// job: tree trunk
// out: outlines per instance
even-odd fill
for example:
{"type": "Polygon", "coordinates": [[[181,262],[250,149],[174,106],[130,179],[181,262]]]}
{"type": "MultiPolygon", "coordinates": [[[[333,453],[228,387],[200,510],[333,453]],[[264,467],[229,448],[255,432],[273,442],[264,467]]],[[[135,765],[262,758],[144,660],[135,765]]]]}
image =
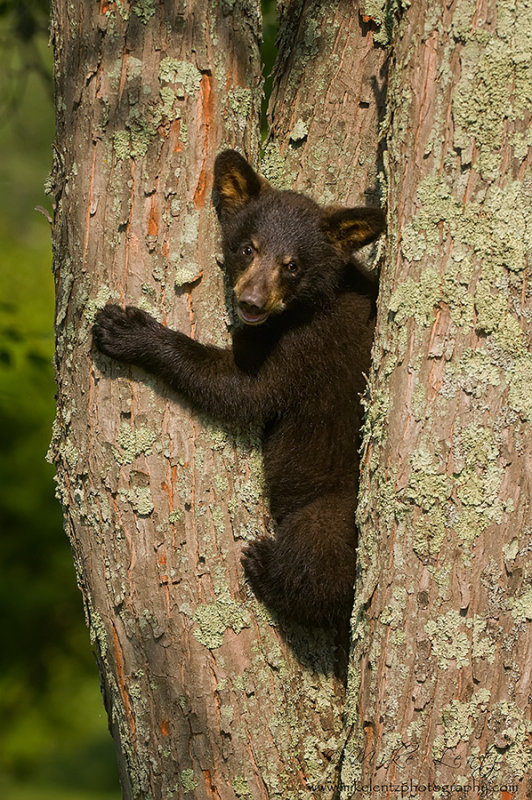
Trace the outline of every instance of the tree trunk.
{"type": "MultiPolygon", "coordinates": [[[[342,686],[333,675],[333,636],[277,627],[244,586],[240,558],[241,546],[267,527],[256,432],[228,433],[195,414],[152,378],[94,355],[89,331],[97,310],[111,300],[137,305],[202,341],[227,342],[227,316],[210,195],[212,162],[220,148],[235,146],[256,162],[259,149],[259,0],[139,2],[54,3],[58,128],[53,188],[57,202],[54,235],[57,311],[58,412],[53,448],[58,469],[58,486],[117,747],[124,798],[328,798],[341,748],[342,686]]],[[[423,0],[408,9],[396,27],[387,105],[388,151],[380,163],[378,141],[387,83],[385,43],[397,4],[365,0],[362,17],[348,0],[332,4],[298,0],[282,4],[280,48],[270,112],[272,129],[263,160],[263,173],[278,186],[305,190],[320,202],[379,205],[378,174],[386,164],[391,223],[366,430],[365,463],[359,519],[361,539],[342,775],[344,796],[352,796],[354,782],[519,783],[525,772],[526,621],[530,616],[526,569],[524,466],[530,409],[530,362],[524,342],[524,251],[531,238],[524,175],[526,144],[526,2],[491,1],[477,10],[463,1],[449,7],[423,0]]]]}
{"type": "Polygon", "coordinates": [[[352,205],[381,206],[378,173],[382,167],[378,153],[379,138],[378,129],[385,112],[387,54],[384,48],[375,46],[373,27],[368,17],[364,18],[349,0],[329,4],[314,0],[303,0],[288,4],[282,16],[278,38],[279,48],[269,112],[270,135],[263,162],[263,171],[282,188],[293,188],[307,193],[320,202],[352,205]]]}
{"type": "Polygon", "coordinates": [[[403,785],[404,796],[441,795],[444,784],[479,794],[490,783],[498,798],[525,797],[530,773],[529,723],[525,710],[530,690],[531,610],[529,541],[531,362],[527,339],[525,257],[531,241],[529,145],[530,117],[530,4],[525,1],[441,4],[435,0],[422,0],[409,6],[396,29],[388,95],[388,167],[390,226],[387,265],[383,278],[365,442],[365,468],[358,516],[361,533],[352,667],[347,701],[352,732],[343,757],[344,797],[385,784],[403,785]]]}
{"type": "Polygon", "coordinates": [[[343,690],[333,675],[333,636],[294,629],[280,632],[244,586],[240,558],[242,545],[262,531],[268,520],[261,493],[260,460],[256,434],[246,431],[233,435],[190,412],[165,388],[139,371],[114,364],[92,352],[90,328],[97,310],[111,300],[139,305],[170,325],[205,341],[228,341],[222,275],[216,263],[217,227],[210,203],[212,161],[219,149],[233,145],[257,160],[261,82],[258,50],[260,15],[258,2],[199,3],[104,2],[71,4],[56,0],[53,11],[58,123],[53,187],[56,198],[54,265],[57,284],[57,354],[58,410],[52,451],[57,463],[57,481],[91,634],[97,652],[107,710],[118,753],[124,798],[260,798],[313,797],[305,787],[321,779],[338,748],[343,690]]]}

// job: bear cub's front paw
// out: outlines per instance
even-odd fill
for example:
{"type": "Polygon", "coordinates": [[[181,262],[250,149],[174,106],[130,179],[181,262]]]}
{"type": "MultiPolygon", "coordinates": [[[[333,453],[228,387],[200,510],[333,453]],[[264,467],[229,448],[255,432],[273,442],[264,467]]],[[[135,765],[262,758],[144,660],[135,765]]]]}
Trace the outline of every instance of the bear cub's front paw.
{"type": "Polygon", "coordinates": [[[130,363],[140,362],[147,348],[149,333],[160,325],[149,314],[133,306],[129,306],[124,309],[117,305],[110,304],[106,306],[97,313],[95,323],[93,327],[93,338],[97,348],[102,353],[112,358],[130,363]]]}

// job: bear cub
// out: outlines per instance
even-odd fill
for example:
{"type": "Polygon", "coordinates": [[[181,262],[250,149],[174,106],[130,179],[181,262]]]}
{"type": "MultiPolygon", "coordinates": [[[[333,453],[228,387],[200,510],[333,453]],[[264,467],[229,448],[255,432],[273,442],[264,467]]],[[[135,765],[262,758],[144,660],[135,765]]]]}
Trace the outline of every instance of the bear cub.
{"type": "Polygon", "coordinates": [[[229,350],[202,344],[182,333],[169,330],[139,308],[108,305],[99,312],[92,332],[97,349],[108,356],[143,368],[158,377],[198,409],[227,424],[239,426],[262,424],[264,474],[277,535],[257,538],[243,552],[245,574],[256,596],[279,616],[308,625],[346,625],[352,608],[355,573],[356,532],[354,519],[358,486],[360,401],[369,367],[375,317],[376,288],[353,258],[353,251],[375,240],[385,228],[381,209],[322,207],[301,193],[275,190],[233,149],[216,156],[212,197],[220,221],[223,240],[224,267],[233,290],[235,307],[239,320],[229,350]]]}

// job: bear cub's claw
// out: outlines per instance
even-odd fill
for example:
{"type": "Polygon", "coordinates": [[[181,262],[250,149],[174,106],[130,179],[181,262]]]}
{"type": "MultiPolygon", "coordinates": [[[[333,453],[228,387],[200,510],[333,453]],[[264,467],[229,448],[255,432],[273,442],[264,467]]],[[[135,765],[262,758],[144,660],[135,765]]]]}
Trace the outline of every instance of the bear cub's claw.
{"type": "Polygon", "coordinates": [[[141,356],[146,347],[146,334],[148,329],[159,324],[147,313],[133,306],[123,307],[111,304],[106,306],[97,313],[93,329],[93,338],[97,348],[102,353],[114,359],[133,363],[141,356]]]}

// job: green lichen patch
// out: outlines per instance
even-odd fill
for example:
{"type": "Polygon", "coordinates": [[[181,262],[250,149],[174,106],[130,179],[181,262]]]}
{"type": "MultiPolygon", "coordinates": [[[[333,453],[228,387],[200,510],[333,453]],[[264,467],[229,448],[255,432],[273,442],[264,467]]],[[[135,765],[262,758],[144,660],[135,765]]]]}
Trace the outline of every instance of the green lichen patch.
{"type": "Polygon", "coordinates": [[[496,266],[504,267],[513,273],[520,274],[526,269],[529,254],[532,247],[532,209],[527,185],[519,181],[511,181],[505,186],[488,186],[481,213],[480,204],[473,202],[466,205],[465,226],[464,235],[475,230],[474,247],[481,260],[492,261],[496,266]]]}
{"type": "Polygon", "coordinates": [[[422,513],[415,522],[414,527],[414,538],[413,547],[414,551],[424,563],[434,559],[438,554],[445,540],[447,528],[447,524],[445,514],[443,510],[440,506],[434,506],[426,513],[422,513]]]}
{"type": "Polygon", "coordinates": [[[417,192],[417,201],[419,205],[419,211],[405,227],[402,233],[401,249],[406,260],[418,261],[425,255],[435,255],[439,250],[441,243],[440,223],[448,223],[461,213],[461,207],[458,202],[453,196],[444,178],[436,172],[428,174],[420,183],[417,192]]]}
{"type": "Polygon", "coordinates": [[[442,388],[442,394],[447,397],[453,397],[458,388],[477,399],[484,398],[490,387],[500,386],[502,378],[502,372],[500,367],[494,363],[490,354],[486,350],[467,348],[457,362],[446,365],[444,376],[444,384],[442,388]]]}
{"type": "Polygon", "coordinates": [[[504,557],[508,572],[512,571],[511,570],[511,566],[517,556],[519,549],[519,541],[517,537],[514,537],[511,542],[503,546],[502,550],[503,550],[504,557]]]}
{"type": "Polygon", "coordinates": [[[432,453],[425,441],[410,457],[411,471],[408,484],[401,492],[401,500],[405,500],[427,512],[435,506],[443,504],[451,495],[451,483],[449,477],[441,470],[442,466],[437,454],[437,446],[432,453]]]}
{"type": "Polygon", "coordinates": [[[167,83],[171,83],[176,85],[176,96],[181,99],[186,95],[193,96],[198,93],[201,81],[201,74],[197,68],[190,62],[168,57],[162,60],[159,67],[159,81],[167,83]]]}
{"type": "Polygon", "coordinates": [[[483,616],[476,615],[471,622],[473,628],[472,635],[472,656],[473,660],[493,664],[495,660],[496,650],[495,642],[492,639],[487,630],[486,620],[483,616]]]}
{"type": "Polygon", "coordinates": [[[286,159],[281,155],[279,144],[275,142],[269,142],[265,148],[261,163],[261,172],[272,184],[275,188],[284,190],[292,188],[294,176],[289,172],[286,159]]]}
{"type": "Polygon", "coordinates": [[[198,263],[194,262],[184,262],[176,266],[174,273],[174,284],[176,288],[182,288],[196,282],[201,276],[201,269],[198,263]]]}
{"type": "Polygon", "coordinates": [[[158,119],[156,116],[153,123],[156,125],[165,118],[170,121],[181,118],[181,112],[179,108],[175,108],[175,102],[176,98],[174,90],[168,86],[163,86],[160,90],[159,94],[161,99],[161,103],[158,109],[158,119]]]}
{"type": "Polygon", "coordinates": [[[481,714],[487,714],[491,693],[486,689],[482,688],[473,694],[469,702],[462,702],[454,700],[443,708],[441,719],[443,727],[443,733],[435,738],[432,750],[433,759],[441,762],[442,755],[448,750],[454,748],[461,742],[467,742],[473,734],[477,722],[481,714]]]}
{"type": "Polygon", "coordinates": [[[381,623],[388,625],[393,629],[404,626],[404,618],[407,601],[407,593],[405,588],[397,586],[393,590],[391,602],[385,607],[381,613],[380,618],[381,623]]]}
{"type": "Polygon", "coordinates": [[[455,11],[453,15],[451,31],[455,41],[467,42],[471,37],[471,32],[473,28],[473,19],[475,11],[475,5],[469,0],[458,0],[455,7],[455,11]]]}
{"type": "Polygon", "coordinates": [[[230,627],[237,633],[250,624],[250,616],[248,611],[242,606],[229,599],[220,599],[213,603],[199,605],[195,612],[194,618],[198,625],[194,632],[195,637],[206,647],[210,649],[216,649],[222,645],[224,633],[230,627]]]}
{"type": "MultiPolygon", "coordinates": [[[[380,530],[391,532],[396,519],[403,511],[403,507],[397,496],[396,488],[397,472],[397,466],[393,465],[388,476],[378,472],[372,477],[376,484],[372,492],[370,506],[369,495],[361,486],[360,499],[356,513],[356,519],[358,527],[367,531],[372,529],[365,523],[375,516],[379,519],[380,530]]],[[[358,563],[361,570],[371,570],[377,561],[377,540],[373,536],[367,535],[360,539],[358,554],[358,563]]]]}
{"type": "Polygon", "coordinates": [[[427,409],[427,388],[423,383],[419,383],[414,389],[412,393],[412,411],[417,422],[420,421],[426,417],[427,409]]]}
{"type": "Polygon", "coordinates": [[[433,653],[441,669],[448,669],[451,661],[455,661],[457,669],[467,666],[469,662],[470,641],[464,629],[465,621],[456,610],[452,609],[437,620],[430,620],[426,623],[425,628],[431,643],[433,653]]]}
{"type": "Polygon", "coordinates": [[[101,285],[96,296],[85,303],[85,307],[84,314],[86,322],[91,326],[94,323],[97,312],[101,309],[113,299],[118,299],[118,294],[116,291],[112,291],[107,285],[101,285]]]}
{"type": "Polygon", "coordinates": [[[183,229],[181,237],[181,241],[182,245],[197,245],[200,218],[199,211],[195,210],[189,212],[184,220],[183,229]]]}
{"type": "Polygon", "coordinates": [[[532,127],[529,126],[526,131],[522,132],[518,131],[513,132],[510,136],[510,142],[512,146],[515,158],[520,161],[524,161],[527,156],[529,150],[532,146],[532,127]]]}
{"type": "Polygon", "coordinates": [[[517,412],[524,421],[532,420],[532,353],[525,353],[520,357],[516,358],[513,364],[508,392],[508,404],[510,408],[517,412]]]}
{"type": "Polygon", "coordinates": [[[374,39],[375,43],[383,46],[389,45],[392,41],[394,34],[395,27],[402,11],[407,8],[410,4],[409,0],[363,0],[361,6],[360,13],[365,16],[370,18],[376,24],[378,28],[374,35],[374,39]]]}
{"type": "Polygon", "coordinates": [[[131,55],[129,55],[127,60],[126,75],[126,80],[135,80],[141,77],[143,64],[142,60],[138,59],[131,55]]]}
{"type": "Polygon", "coordinates": [[[435,270],[429,268],[423,271],[418,281],[408,277],[393,293],[389,303],[389,311],[393,316],[393,320],[396,325],[401,326],[409,319],[413,317],[420,326],[428,326],[434,318],[434,309],[441,299],[440,276],[435,270]]]}
{"type": "Polygon", "coordinates": [[[70,470],[74,470],[78,462],[80,454],[78,448],[76,448],[71,440],[69,438],[60,442],[58,450],[61,457],[66,462],[67,466],[70,470]]]}
{"type": "MultiPolygon", "coordinates": [[[[463,427],[456,427],[453,437],[453,455],[455,467],[455,493],[463,509],[471,512],[468,517],[468,525],[475,523],[471,530],[485,529],[490,522],[501,523],[505,505],[499,495],[505,471],[499,462],[499,451],[493,431],[476,423],[472,423],[463,427]]],[[[459,537],[463,531],[460,525],[454,525],[459,537]]]]}
{"type": "Polygon", "coordinates": [[[297,144],[301,143],[307,138],[308,134],[308,125],[300,118],[295,124],[292,129],[290,133],[289,138],[290,142],[297,144]]]}
{"type": "Polygon", "coordinates": [[[120,16],[124,21],[128,21],[130,14],[130,8],[128,4],[123,0],[115,0],[117,9],[120,16]]]}
{"type": "Polygon", "coordinates": [[[93,645],[97,644],[102,658],[105,659],[108,648],[107,632],[101,615],[95,611],[91,611],[90,616],[89,630],[90,640],[93,645]]]}
{"type": "Polygon", "coordinates": [[[467,268],[470,264],[469,259],[468,261],[459,263],[451,261],[443,277],[442,290],[442,298],[449,308],[451,318],[454,324],[460,327],[468,328],[472,328],[474,323],[474,307],[473,298],[469,290],[469,280],[471,271],[467,268]]]}
{"type": "Polygon", "coordinates": [[[464,469],[479,466],[486,467],[497,460],[498,454],[498,448],[492,431],[477,423],[473,422],[458,429],[453,439],[453,454],[455,461],[455,470],[461,473],[464,469]]]}
{"type": "Polygon", "coordinates": [[[233,780],[231,785],[237,797],[250,797],[252,796],[247,779],[242,776],[236,776],[233,780]]]}
{"type": "Polygon", "coordinates": [[[379,756],[380,756],[380,762],[376,762],[378,767],[381,764],[389,763],[393,760],[394,756],[401,748],[403,744],[401,732],[396,731],[389,731],[384,734],[379,756]]]}
{"type": "Polygon", "coordinates": [[[113,448],[116,459],[119,464],[131,464],[139,455],[150,455],[152,451],[152,447],[157,438],[157,433],[146,426],[142,425],[137,429],[133,428],[128,422],[122,422],[117,439],[118,448],[113,448]]]}
{"type": "Polygon", "coordinates": [[[134,12],[144,24],[148,23],[155,13],[154,0],[136,0],[136,2],[133,6],[133,10],[134,12]]]}
{"type": "Polygon", "coordinates": [[[370,442],[377,443],[383,441],[386,435],[388,416],[390,408],[390,402],[389,393],[383,390],[369,393],[369,389],[362,397],[362,404],[364,411],[364,419],[362,427],[362,434],[365,445],[370,442]]]}
{"type": "Polygon", "coordinates": [[[120,161],[130,157],[130,136],[128,131],[124,130],[120,130],[115,132],[113,136],[113,145],[116,156],[120,161]]]}
{"type": "Polygon", "coordinates": [[[229,90],[227,96],[227,100],[230,107],[236,116],[241,127],[249,123],[253,108],[253,94],[250,88],[237,87],[229,90]]]}
{"type": "Polygon", "coordinates": [[[183,789],[185,794],[193,792],[197,787],[199,785],[199,781],[196,777],[193,769],[186,769],[181,772],[180,778],[183,789]]]}
{"type": "Polygon", "coordinates": [[[315,18],[310,15],[305,15],[302,21],[305,26],[304,31],[303,42],[305,55],[307,59],[317,56],[319,52],[319,40],[322,32],[321,32],[318,19],[315,18]]]}
{"type": "Polygon", "coordinates": [[[466,555],[470,553],[475,541],[491,524],[489,518],[479,510],[467,506],[462,508],[459,512],[455,510],[456,518],[453,522],[453,529],[459,541],[461,542],[463,550],[466,555]]]}
{"type": "Polygon", "coordinates": [[[530,90],[530,65],[532,61],[531,9],[528,0],[510,4],[501,0],[497,4],[497,30],[489,33],[484,27],[472,32],[462,31],[461,39],[465,42],[460,55],[461,75],[453,93],[454,147],[463,152],[471,151],[471,146],[474,141],[478,156],[475,167],[484,178],[499,178],[501,155],[506,120],[510,117],[521,118],[532,108],[530,90]]]}
{"type": "MultiPolygon", "coordinates": [[[[515,274],[521,273],[526,268],[527,254],[532,246],[532,211],[525,186],[519,181],[510,182],[506,187],[488,186],[482,202],[472,199],[464,205],[461,197],[453,194],[455,190],[441,174],[434,172],[426,176],[418,187],[417,196],[419,210],[402,231],[401,248],[406,261],[418,261],[427,256],[435,255],[450,235],[453,242],[453,256],[449,264],[447,281],[442,285],[452,309],[463,301],[463,287],[467,286],[473,267],[471,259],[473,255],[481,267],[481,273],[487,282],[494,285],[506,269],[515,274]]],[[[505,293],[501,293],[499,314],[506,310],[505,293]]]]}
{"type": "Polygon", "coordinates": [[[488,725],[498,757],[498,764],[500,771],[515,783],[515,779],[521,779],[530,773],[530,765],[532,761],[532,749],[530,745],[530,736],[532,732],[532,724],[525,716],[525,712],[512,702],[501,701],[493,706],[492,712],[488,721],[488,725]]]}
{"type": "Polygon", "coordinates": [[[507,300],[501,293],[492,290],[490,282],[486,280],[480,280],[475,291],[474,302],[477,313],[476,328],[478,332],[492,335],[493,341],[498,348],[512,357],[516,358],[526,354],[526,343],[525,336],[516,317],[507,311],[507,300]]]}
{"type": "Polygon", "coordinates": [[[473,138],[480,152],[476,166],[483,177],[491,177],[500,164],[499,148],[502,138],[504,121],[512,107],[510,95],[513,75],[511,60],[508,56],[507,48],[502,48],[501,43],[494,40],[485,47],[477,39],[467,42],[461,53],[462,73],[453,93],[452,108],[454,124],[454,147],[460,151],[468,151],[473,138]]]}
{"type": "Polygon", "coordinates": [[[523,622],[532,620],[532,588],[530,588],[521,595],[517,597],[510,598],[509,605],[512,617],[518,622],[523,622]]]}
{"type": "Polygon", "coordinates": [[[122,57],[117,57],[112,63],[107,72],[108,78],[111,86],[114,91],[118,91],[123,67],[123,61],[122,57]]]}
{"type": "Polygon", "coordinates": [[[155,135],[156,131],[153,125],[145,119],[137,115],[131,114],[128,123],[128,129],[116,131],[113,136],[113,146],[116,157],[122,161],[130,158],[135,160],[146,155],[152,139],[155,135]]]}
{"type": "Polygon", "coordinates": [[[150,488],[147,486],[145,487],[135,487],[127,492],[127,499],[137,513],[141,516],[149,516],[152,512],[154,508],[153,501],[150,488]]]}

